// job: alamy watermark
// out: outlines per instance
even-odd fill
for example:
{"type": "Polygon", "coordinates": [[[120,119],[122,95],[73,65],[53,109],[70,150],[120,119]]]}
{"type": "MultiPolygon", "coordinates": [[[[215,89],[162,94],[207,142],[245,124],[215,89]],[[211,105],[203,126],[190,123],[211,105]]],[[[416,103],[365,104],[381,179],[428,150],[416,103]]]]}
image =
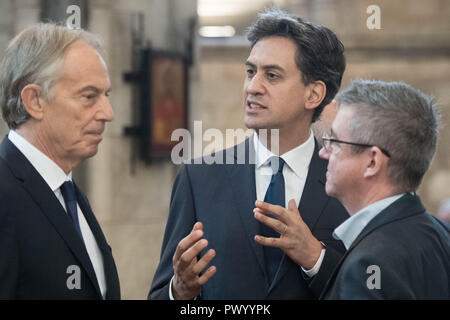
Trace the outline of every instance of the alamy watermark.
{"type": "Polygon", "coordinates": [[[380,289],[381,289],[381,270],[379,266],[377,265],[371,265],[367,267],[366,272],[366,273],[371,275],[367,278],[366,285],[369,290],[380,289]]]}
{"type": "MultiPolygon", "coordinates": [[[[221,130],[214,128],[210,128],[204,131],[202,121],[193,121],[193,135],[189,130],[181,128],[174,130],[171,135],[171,141],[179,142],[172,148],[171,155],[171,161],[175,164],[256,164],[255,154],[254,150],[246,150],[246,146],[250,146],[250,144],[241,143],[235,147],[236,141],[242,141],[251,136],[253,130],[249,129],[245,130],[241,129],[225,129],[225,136],[221,130]]],[[[275,155],[279,154],[279,129],[260,129],[258,132],[258,138],[262,145],[266,147],[275,155]]]]}
{"type": "Polygon", "coordinates": [[[70,15],[66,20],[66,24],[67,28],[72,29],[81,29],[81,10],[79,6],[75,5],[71,5],[67,7],[66,12],[66,13],[70,15]]]}
{"type": "Polygon", "coordinates": [[[69,290],[80,289],[81,289],[81,271],[79,266],[75,265],[69,265],[66,270],[66,273],[70,275],[69,276],[66,281],[66,285],[69,290]]]}
{"type": "Polygon", "coordinates": [[[369,30],[377,30],[381,29],[381,10],[379,6],[377,5],[369,5],[366,10],[366,13],[371,15],[367,18],[366,23],[366,25],[369,30]]]}

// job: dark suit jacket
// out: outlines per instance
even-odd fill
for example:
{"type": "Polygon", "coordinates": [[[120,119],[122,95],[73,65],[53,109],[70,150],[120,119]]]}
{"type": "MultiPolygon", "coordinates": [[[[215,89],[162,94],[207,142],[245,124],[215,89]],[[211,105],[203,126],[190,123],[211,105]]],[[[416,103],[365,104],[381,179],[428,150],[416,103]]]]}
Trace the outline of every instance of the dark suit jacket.
{"type": "MultiPolygon", "coordinates": [[[[195,223],[200,220],[204,226],[204,238],[208,240],[209,246],[200,256],[210,248],[216,249],[217,254],[211,263],[217,267],[216,273],[203,287],[200,299],[311,299],[315,298],[306,281],[300,267],[287,256],[283,254],[281,266],[271,285],[267,277],[262,246],[254,242],[254,235],[259,234],[260,225],[253,215],[254,203],[256,199],[254,150],[252,139],[248,139],[242,144],[216,154],[215,159],[237,163],[237,150],[245,146],[246,156],[245,164],[192,164],[182,166],[176,179],[172,192],[170,212],[163,241],[160,263],[154,276],[148,299],[169,299],[169,284],[173,274],[172,258],[179,241],[190,233],[195,223]]],[[[327,196],[324,189],[327,162],[318,157],[319,144],[316,144],[299,208],[303,219],[318,239],[341,252],[345,250],[342,243],[333,239],[332,234],[335,227],[348,218],[348,214],[338,201],[327,196]]],[[[337,253],[335,257],[326,261],[332,266],[337,263],[341,255],[337,253]]]]}
{"type": "Polygon", "coordinates": [[[450,299],[450,238],[449,229],[442,223],[426,212],[418,196],[413,196],[408,194],[395,202],[377,215],[363,230],[351,246],[334,272],[321,296],[324,299],[450,299]],[[372,265],[379,266],[379,289],[373,287],[377,282],[376,271],[367,268],[372,265]]]}
{"type": "MultiPolygon", "coordinates": [[[[96,276],[85,247],[77,233],[69,216],[65,211],[51,189],[27,159],[6,137],[0,146],[0,299],[102,299],[96,276]],[[81,289],[68,290],[67,279],[75,273],[66,271],[70,265],[78,266],[80,270],[81,289]]],[[[118,276],[110,248],[84,194],[76,186],[77,200],[82,210],[103,255],[104,268],[107,288],[106,299],[120,299],[120,292],[118,276]]]]}

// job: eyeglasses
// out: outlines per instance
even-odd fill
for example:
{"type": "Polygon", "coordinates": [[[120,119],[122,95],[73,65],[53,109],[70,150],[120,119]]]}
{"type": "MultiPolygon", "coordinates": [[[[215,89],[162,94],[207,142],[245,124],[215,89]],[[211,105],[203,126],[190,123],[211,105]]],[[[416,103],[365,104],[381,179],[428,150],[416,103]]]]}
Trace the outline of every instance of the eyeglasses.
{"type": "MultiPolygon", "coordinates": [[[[340,140],[332,138],[330,134],[324,134],[323,138],[322,136],[323,144],[324,148],[328,151],[332,151],[332,147],[331,143],[341,143],[345,144],[358,146],[363,147],[373,147],[374,145],[365,144],[350,142],[340,140]]],[[[378,146],[377,146],[387,157],[391,157],[390,153],[386,150],[378,146]]]]}

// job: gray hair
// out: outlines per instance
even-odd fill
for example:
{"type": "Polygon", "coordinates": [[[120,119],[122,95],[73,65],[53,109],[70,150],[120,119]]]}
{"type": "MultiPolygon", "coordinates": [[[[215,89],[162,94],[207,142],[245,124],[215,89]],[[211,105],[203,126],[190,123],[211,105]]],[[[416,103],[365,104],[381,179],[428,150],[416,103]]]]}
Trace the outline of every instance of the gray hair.
{"type": "Polygon", "coordinates": [[[26,29],[16,36],[9,44],[7,48],[2,62],[0,66],[0,105],[3,117],[10,129],[14,129],[18,127],[29,119],[29,115],[24,106],[21,97],[21,93],[24,87],[30,84],[36,84],[42,87],[42,93],[44,98],[50,98],[50,90],[57,79],[59,78],[67,49],[74,43],[80,41],[89,45],[99,52],[103,52],[103,44],[101,38],[93,34],[81,29],[73,30],[66,27],[50,23],[41,23],[26,29]]]}
{"type": "Polygon", "coordinates": [[[247,29],[247,37],[250,42],[252,47],[261,39],[272,36],[279,36],[291,39],[296,45],[297,49],[295,60],[298,69],[301,71],[303,84],[307,85],[316,81],[320,80],[324,82],[326,86],[326,95],[322,102],[314,111],[312,122],[318,120],[325,106],[331,102],[338,91],[340,87],[342,78],[346,65],[344,54],[344,46],[333,31],[323,26],[313,24],[305,21],[299,17],[287,13],[276,8],[269,8],[259,14],[255,23],[247,29]]]}
{"type": "MultiPolygon", "coordinates": [[[[392,185],[400,192],[415,191],[420,184],[425,173],[428,169],[435,153],[439,131],[440,113],[433,97],[429,96],[407,84],[400,82],[388,82],[358,79],[353,81],[350,86],[337,95],[336,99],[338,107],[349,106],[354,110],[352,122],[349,126],[350,136],[354,142],[378,146],[387,150],[390,154],[388,165],[388,177],[392,185]]],[[[362,152],[364,148],[352,146],[353,152],[362,152]]]]}

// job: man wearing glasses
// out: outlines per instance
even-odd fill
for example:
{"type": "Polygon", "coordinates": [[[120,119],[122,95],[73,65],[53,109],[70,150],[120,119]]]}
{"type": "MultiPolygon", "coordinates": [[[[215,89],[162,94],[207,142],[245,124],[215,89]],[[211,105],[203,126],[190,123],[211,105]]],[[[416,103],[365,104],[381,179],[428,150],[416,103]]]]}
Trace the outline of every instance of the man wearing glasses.
{"type": "MultiPolygon", "coordinates": [[[[415,192],[430,164],[436,150],[439,122],[439,116],[436,106],[430,97],[404,83],[358,80],[336,97],[338,112],[332,126],[331,133],[323,137],[324,145],[319,154],[324,159],[328,160],[326,191],[328,195],[337,198],[352,216],[334,230],[334,237],[343,241],[347,251],[328,279],[317,277],[312,281],[327,282],[321,295],[321,299],[450,299],[450,229],[427,212],[415,192]]],[[[256,236],[257,241],[262,244],[281,248],[288,254],[294,255],[301,264],[304,256],[308,256],[302,248],[314,248],[317,241],[302,222],[293,206],[289,206],[289,210],[257,201],[255,212],[256,219],[281,232],[282,236],[278,239],[256,236]],[[296,239],[303,239],[302,245],[292,246],[296,239]],[[279,220],[270,219],[267,214],[275,215],[279,220]]]]}

